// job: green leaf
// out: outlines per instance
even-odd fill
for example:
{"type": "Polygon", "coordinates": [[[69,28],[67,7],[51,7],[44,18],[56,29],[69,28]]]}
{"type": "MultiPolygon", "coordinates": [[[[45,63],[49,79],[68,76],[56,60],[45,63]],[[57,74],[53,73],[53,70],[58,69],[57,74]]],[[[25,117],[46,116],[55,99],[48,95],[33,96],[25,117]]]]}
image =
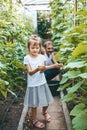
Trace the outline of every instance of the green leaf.
{"type": "Polygon", "coordinates": [[[7,81],[5,81],[5,86],[8,86],[9,84],[9,82],[7,81]]]}
{"type": "Polygon", "coordinates": [[[61,99],[60,100],[60,101],[65,102],[71,101],[75,99],[76,98],[76,94],[72,93],[70,93],[66,95],[61,99]]]}
{"type": "Polygon", "coordinates": [[[69,79],[78,77],[78,76],[80,73],[80,71],[68,71],[68,72],[64,74],[61,81],[60,80],[60,84],[62,84],[66,83],[69,79]]]}
{"type": "Polygon", "coordinates": [[[65,68],[80,68],[86,66],[85,61],[79,61],[77,62],[71,62],[66,65],[65,68]]]}
{"type": "Polygon", "coordinates": [[[82,103],[81,103],[77,105],[76,105],[70,113],[70,115],[76,116],[77,115],[83,111],[85,107],[86,106],[82,103]]]}
{"type": "Polygon", "coordinates": [[[25,70],[23,69],[25,69],[23,65],[24,64],[22,64],[18,61],[17,60],[13,60],[12,63],[13,64],[18,68],[25,70]]]}
{"type": "Polygon", "coordinates": [[[63,75],[63,76],[67,76],[69,79],[78,77],[78,76],[80,73],[80,71],[68,71],[68,72],[63,75]]]}
{"type": "Polygon", "coordinates": [[[77,116],[72,120],[73,128],[76,130],[87,130],[87,109],[85,112],[84,110],[81,114],[77,114],[79,115],[77,116]]]}
{"type": "Polygon", "coordinates": [[[82,98],[82,102],[87,105],[87,95],[82,98]]]}
{"type": "Polygon", "coordinates": [[[8,76],[6,72],[1,69],[0,72],[0,76],[4,78],[6,78],[8,76]]]}
{"type": "Polygon", "coordinates": [[[18,79],[19,82],[24,81],[26,80],[24,78],[19,76],[20,77],[16,77],[15,80],[16,82],[18,79]]]}
{"type": "Polygon", "coordinates": [[[17,98],[17,96],[14,92],[9,89],[6,90],[9,92],[17,98]]]}
{"type": "Polygon", "coordinates": [[[63,75],[61,82],[60,80],[60,84],[63,84],[67,82],[68,81],[68,77],[64,77],[63,75]]]}
{"type": "Polygon", "coordinates": [[[83,81],[81,81],[79,82],[70,88],[66,89],[68,90],[68,93],[72,93],[76,91],[77,91],[77,90],[83,83],[83,81]]]}
{"type": "Polygon", "coordinates": [[[83,73],[83,74],[78,75],[82,78],[87,78],[87,73],[83,73]]]}
{"type": "Polygon", "coordinates": [[[1,79],[0,80],[0,92],[2,95],[2,96],[6,98],[7,94],[7,88],[5,87],[6,83],[7,82],[1,79]]]}
{"type": "Polygon", "coordinates": [[[57,91],[61,91],[68,87],[69,87],[69,83],[65,83],[65,84],[60,85],[57,90],[57,91]]]}
{"type": "Polygon", "coordinates": [[[0,68],[5,68],[5,65],[0,62],[0,68]]]}
{"type": "Polygon", "coordinates": [[[82,42],[83,43],[79,43],[78,45],[72,53],[72,57],[75,58],[79,55],[87,53],[87,41],[86,43],[82,42]]]}

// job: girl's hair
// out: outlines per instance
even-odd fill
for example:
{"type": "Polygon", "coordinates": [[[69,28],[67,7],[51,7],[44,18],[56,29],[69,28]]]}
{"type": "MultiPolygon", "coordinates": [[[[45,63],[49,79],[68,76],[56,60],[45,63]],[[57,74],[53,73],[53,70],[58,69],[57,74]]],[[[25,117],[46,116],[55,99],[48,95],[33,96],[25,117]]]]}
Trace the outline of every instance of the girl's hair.
{"type": "Polygon", "coordinates": [[[33,40],[34,44],[35,45],[39,44],[40,48],[40,52],[41,50],[42,41],[41,38],[36,34],[35,34],[31,35],[31,37],[29,38],[28,45],[28,49],[30,48],[30,44],[31,44],[33,40]]]}
{"type": "Polygon", "coordinates": [[[46,41],[43,46],[46,48],[46,46],[50,45],[49,44],[53,45],[53,42],[51,41],[46,41]]]}

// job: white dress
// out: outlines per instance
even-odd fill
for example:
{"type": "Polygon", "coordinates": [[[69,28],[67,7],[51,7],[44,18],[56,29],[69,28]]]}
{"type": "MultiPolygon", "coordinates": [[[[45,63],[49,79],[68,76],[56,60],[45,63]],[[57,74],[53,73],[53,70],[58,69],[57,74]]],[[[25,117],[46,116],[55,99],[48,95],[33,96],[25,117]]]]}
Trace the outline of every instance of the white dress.
{"type": "MultiPolygon", "coordinates": [[[[27,87],[25,96],[24,101],[24,105],[27,105],[29,107],[46,106],[50,103],[53,102],[53,98],[49,88],[46,81],[45,76],[43,71],[43,73],[37,72],[35,74],[31,75],[30,76],[28,72],[27,75],[27,87]]],[[[40,54],[39,53],[38,57],[34,58],[30,57],[30,55],[25,56],[24,59],[24,63],[25,65],[28,64],[31,66],[31,69],[34,69],[38,67],[39,66],[43,65],[43,64],[45,60],[45,56],[40,54]]]]}

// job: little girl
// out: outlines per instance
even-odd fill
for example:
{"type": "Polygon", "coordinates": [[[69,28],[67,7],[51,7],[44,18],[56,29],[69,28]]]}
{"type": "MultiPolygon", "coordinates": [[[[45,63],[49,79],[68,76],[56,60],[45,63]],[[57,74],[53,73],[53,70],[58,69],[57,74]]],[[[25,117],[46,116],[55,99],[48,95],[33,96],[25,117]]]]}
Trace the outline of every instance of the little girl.
{"type": "Polygon", "coordinates": [[[42,111],[41,113],[44,117],[46,121],[50,122],[51,121],[51,117],[50,116],[47,112],[47,110],[49,103],[53,102],[53,98],[48,86],[45,78],[44,71],[47,69],[49,69],[49,67],[46,67],[45,64],[45,56],[41,54],[40,55],[41,47],[41,42],[40,37],[39,37],[36,35],[32,35],[29,40],[28,45],[29,54],[24,57],[24,63],[26,67],[27,71],[27,88],[24,101],[24,105],[27,105],[30,109],[31,107],[31,113],[33,121],[32,122],[33,125],[38,128],[44,128],[45,126],[45,124],[38,120],[37,115],[37,107],[41,106],[42,107],[42,111]]]}

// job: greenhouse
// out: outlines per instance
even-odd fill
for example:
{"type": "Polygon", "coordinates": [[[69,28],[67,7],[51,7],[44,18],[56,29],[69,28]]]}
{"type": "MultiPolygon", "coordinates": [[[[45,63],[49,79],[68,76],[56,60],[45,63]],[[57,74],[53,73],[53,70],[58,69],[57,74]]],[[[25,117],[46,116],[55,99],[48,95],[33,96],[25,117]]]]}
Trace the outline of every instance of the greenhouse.
{"type": "Polygon", "coordinates": [[[0,3],[0,130],[37,130],[41,129],[46,130],[87,130],[87,0],[1,0],[0,3]]]}

